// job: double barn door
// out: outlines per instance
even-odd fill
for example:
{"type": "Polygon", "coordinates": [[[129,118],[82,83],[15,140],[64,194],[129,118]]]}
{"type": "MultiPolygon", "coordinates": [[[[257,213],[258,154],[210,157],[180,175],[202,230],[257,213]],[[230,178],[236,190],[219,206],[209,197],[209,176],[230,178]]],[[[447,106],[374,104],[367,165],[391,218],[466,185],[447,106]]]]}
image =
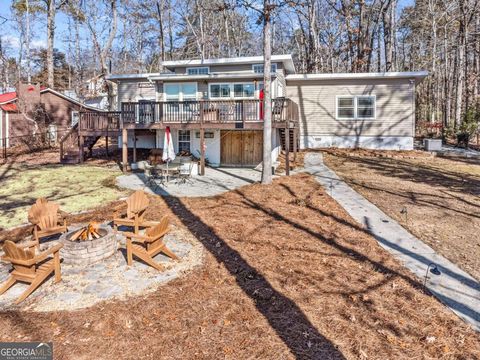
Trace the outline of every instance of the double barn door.
{"type": "Polygon", "coordinates": [[[256,166],[262,162],[263,142],[263,131],[247,130],[221,130],[221,166],[232,166],[247,167],[256,166]]]}

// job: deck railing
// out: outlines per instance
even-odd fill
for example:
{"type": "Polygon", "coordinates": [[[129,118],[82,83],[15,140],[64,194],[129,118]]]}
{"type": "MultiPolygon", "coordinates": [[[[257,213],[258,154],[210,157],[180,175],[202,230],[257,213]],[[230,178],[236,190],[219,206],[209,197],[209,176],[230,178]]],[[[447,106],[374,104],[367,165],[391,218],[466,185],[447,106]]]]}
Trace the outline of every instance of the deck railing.
{"type": "Polygon", "coordinates": [[[103,112],[90,111],[86,112],[80,112],[80,117],[78,127],[79,131],[116,131],[120,129],[120,120],[121,112],[103,112]]]}
{"type": "MultiPolygon", "coordinates": [[[[181,123],[246,123],[263,121],[264,117],[264,105],[262,101],[258,100],[202,100],[198,101],[178,101],[156,102],[125,102],[121,104],[121,114],[122,122],[126,124],[145,124],[164,123],[168,124],[181,123]]],[[[298,105],[291,100],[284,98],[272,99],[272,121],[277,122],[294,121],[298,121],[298,105]]]]}

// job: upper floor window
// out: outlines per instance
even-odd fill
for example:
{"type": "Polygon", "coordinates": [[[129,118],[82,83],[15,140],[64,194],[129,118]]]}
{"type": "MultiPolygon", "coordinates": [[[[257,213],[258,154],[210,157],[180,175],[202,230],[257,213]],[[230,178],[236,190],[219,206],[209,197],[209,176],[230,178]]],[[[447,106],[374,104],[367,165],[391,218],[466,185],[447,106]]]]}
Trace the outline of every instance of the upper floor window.
{"type": "Polygon", "coordinates": [[[368,95],[364,96],[337,96],[336,101],[336,118],[339,119],[349,120],[350,119],[375,119],[376,113],[376,97],[368,95]]]}
{"type": "Polygon", "coordinates": [[[190,75],[205,75],[209,74],[209,67],[193,67],[191,68],[187,68],[187,74],[190,75]]]}
{"type": "Polygon", "coordinates": [[[234,84],[234,97],[237,98],[250,98],[254,96],[255,87],[253,83],[238,83],[234,84]]]}
{"type": "Polygon", "coordinates": [[[231,83],[211,84],[209,85],[210,93],[210,98],[214,99],[217,98],[253,98],[255,94],[255,86],[253,82],[251,83],[231,83]]]}
{"type": "Polygon", "coordinates": [[[197,83],[165,83],[164,85],[165,101],[187,101],[196,100],[197,94],[197,83]]]}
{"type": "MultiPolygon", "coordinates": [[[[252,64],[252,68],[254,72],[255,73],[263,73],[264,71],[264,65],[262,64],[254,64],[253,66],[252,64]]],[[[271,63],[271,72],[273,73],[277,71],[277,64],[273,63],[272,65],[271,63]]]]}
{"type": "Polygon", "coordinates": [[[210,87],[210,98],[230,98],[231,91],[230,90],[230,84],[226,83],[228,84],[211,84],[210,87]]]}

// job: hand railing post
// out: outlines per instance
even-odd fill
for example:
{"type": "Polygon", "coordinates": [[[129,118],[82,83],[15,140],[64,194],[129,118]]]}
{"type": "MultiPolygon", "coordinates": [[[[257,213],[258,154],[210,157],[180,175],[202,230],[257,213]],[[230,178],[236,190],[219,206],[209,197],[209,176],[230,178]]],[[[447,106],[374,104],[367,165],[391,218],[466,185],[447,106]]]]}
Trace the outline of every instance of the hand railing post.
{"type": "Polygon", "coordinates": [[[200,151],[201,155],[200,164],[200,175],[205,175],[205,146],[204,125],[203,107],[200,112],[200,147],[201,147],[200,151]]]}

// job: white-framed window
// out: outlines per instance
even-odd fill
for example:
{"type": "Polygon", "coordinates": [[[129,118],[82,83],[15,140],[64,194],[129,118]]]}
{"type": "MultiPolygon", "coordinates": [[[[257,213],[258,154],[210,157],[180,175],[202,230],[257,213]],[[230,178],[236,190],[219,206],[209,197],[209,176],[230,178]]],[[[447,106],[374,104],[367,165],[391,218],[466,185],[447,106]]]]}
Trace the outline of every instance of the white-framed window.
{"type": "MultiPolygon", "coordinates": [[[[253,64],[252,67],[253,72],[256,73],[263,73],[264,71],[264,65],[262,64],[253,64]]],[[[271,66],[271,72],[273,73],[277,71],[277,65],[276,63],[272,63],[271,66]]]]}
{"type": "Polygon", "coordinates": [[[336,118],[340,120],[369,119],[375,119],[376,113],[376,97],[371,95],[364,95],[358,96],[344,95],[346,96],[341,95],[336,97],[336,118]]]}
{"type": "Polygon", "coordinates": [[[209,67],[192,67],[186,69],[188,75],[208,75],[209,73],[209,67]]]}
{"type": "Polygon", "coordinates": [[[253,98],[255,93],[255,87],[254,83],[237,83],[233,84],[233,94],[234,98],[253,98]]]}
{"type": "Polygon", "coordinates": [[[210,84],[209,87],[210,98],[230,98],[231,96],[231,84],[227,83],[222,83],[224,84],[217,83],[219,84],[210,84]]]}
{"type": "Polygon", "coordinates": [[[255,94],[255,86],[253,82],[249,83],[215,83],[209,84],[209,97],[212,99],[229,99],[254,98],[255,94]]]}
{"type": "Polygon", "coordinates": [[[164,93],[165,101],[193,101],[197,99],[197,85],[196,81],[191,83],[164,83],[164,93]]]}
{"type": "Polygon", "coordinates": [[[356,117],[359,119],[375,119],[376,115],[376,97],[374,96],[357,96],[356,99],[356,117]]]}
{"type": "Polygon", "coordinates": [[[78,125],[80,114],[79,116],[79,111],[71,111],[71,125],[72,127],[76,125],[77,123],[78,125]]]}
{"type": "Polygon", "coordinates": [[[191,134],[190,130],[178,130],[178,151],[179,153],[184,152],[190,152],[190,145],[191,139],[190,134],[191,134]]]}

